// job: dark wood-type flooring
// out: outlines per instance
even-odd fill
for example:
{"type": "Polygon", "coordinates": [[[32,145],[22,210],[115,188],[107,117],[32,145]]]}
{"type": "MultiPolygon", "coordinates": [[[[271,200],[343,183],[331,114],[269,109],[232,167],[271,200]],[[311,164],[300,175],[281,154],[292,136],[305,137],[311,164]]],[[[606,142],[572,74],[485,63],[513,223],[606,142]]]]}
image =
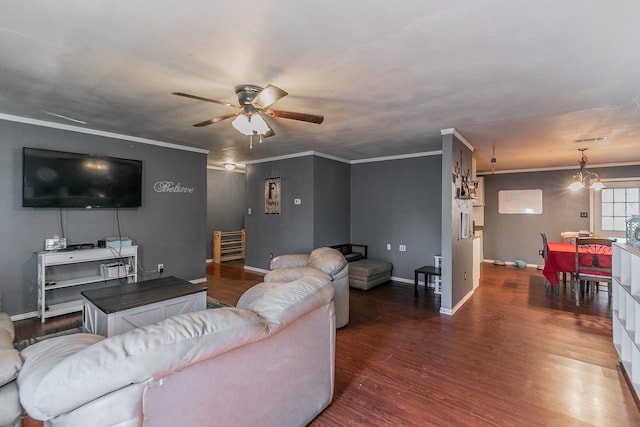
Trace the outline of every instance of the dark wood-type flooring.
{"type": "MultiPolygon", "coordinates": [[[[368,291],[350,289],[350,324],[337,331],[335,390],[333,403],[312,422],[312,426],[626,426],[640,426],[640,411],[620,369],[612,343],[611,314],[607,292],[602,291],[576,307],[568,289],[561,288],[559,296],[544,293],[544,278],[539,270],[483,264],[481,285],[453,317],[439,314],[439,296],[421,291],[418,299],[413,298],[413,285],[391,282],[368,291]]],[[[261,281],[262,275],[243,270],[235,263],[221,265],[210,263],[207,267],[208,295],[234,305],[244,290],[261,281]]],[[[77,314],[47,320],[44,326],[34,319],[16,322],[18,339],[39,335],[81,324],[77,314]]],[[[24,425],[40,425],[31,421],[24,425]]]]}

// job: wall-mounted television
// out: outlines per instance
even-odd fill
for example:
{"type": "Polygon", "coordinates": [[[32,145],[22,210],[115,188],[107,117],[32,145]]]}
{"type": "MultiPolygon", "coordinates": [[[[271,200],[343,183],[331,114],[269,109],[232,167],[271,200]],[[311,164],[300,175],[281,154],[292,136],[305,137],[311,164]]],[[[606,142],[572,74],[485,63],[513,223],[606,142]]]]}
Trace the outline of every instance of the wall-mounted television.
{"type": "Polygon", "coordinates": [[[142,182],[142,161],[94,155],[23,147],[23,207],[89,208],[128,208],[141,206],[142,182]]]}

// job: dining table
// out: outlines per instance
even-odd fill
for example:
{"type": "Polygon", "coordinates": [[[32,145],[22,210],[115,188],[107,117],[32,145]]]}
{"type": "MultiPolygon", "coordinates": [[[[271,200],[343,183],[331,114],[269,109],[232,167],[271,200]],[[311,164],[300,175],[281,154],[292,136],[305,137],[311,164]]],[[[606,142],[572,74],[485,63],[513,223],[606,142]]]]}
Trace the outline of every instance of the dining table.
{"type": "MultiPolygon", "coordinates": [[[[547,242],[548,252],[547,259],[544,265],[543,274],[551,285],[558,285],[558,273],[572,273],[576,271],[576,244],[563,242],[547,242]]],[[[599,257],[601,266],[611,266],[611,247],[603,247],[599,257]]]]}

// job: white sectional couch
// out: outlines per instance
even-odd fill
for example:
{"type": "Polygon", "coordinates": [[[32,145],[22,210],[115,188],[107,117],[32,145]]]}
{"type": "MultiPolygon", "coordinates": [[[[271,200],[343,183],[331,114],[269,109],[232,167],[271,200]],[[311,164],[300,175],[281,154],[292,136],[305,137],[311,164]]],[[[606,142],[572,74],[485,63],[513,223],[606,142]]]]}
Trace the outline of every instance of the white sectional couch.
{"type": "Polygon", "coordinates": [[[20,421],[22,413],[22,409],[19,402],[16,379],[22,364],[22,360],[18,351],[13,348],[13,341],[15,336],[14,325],[7,313],[0,312],[0,427],[9,427],[20,426],[20,421]]]}
{"type": "Polygon", "coordinates": [[[90,334],[76,334],[49,339],[22,350],[24,363],[17,378],[22,406],[31,417],[45,421],[45,426],[206,426],[302,426],[307,424],[331,402],[334,388],[335,326],[334,290],[329,278],[304,277],[293,281],[262,283],[251,288],[241,297],[236,307],[221,308],[179,315],[160,322],[108,338],[90,334]]]}
{"type": "Polygon", "coordinates": [[[313,250],[310,254],[297,254],[281,255],[272,259],[270,265],[271,271],[264,276],[264,282],[279,281],[291,281],[305,276],[328,277],[332,281],[334,288],[334,300],[336,312],[336,323],[337,329],[346,326],[349,321],[349,264],[342,253],[338,250],[328,247],[322,247],[313,250]]]}

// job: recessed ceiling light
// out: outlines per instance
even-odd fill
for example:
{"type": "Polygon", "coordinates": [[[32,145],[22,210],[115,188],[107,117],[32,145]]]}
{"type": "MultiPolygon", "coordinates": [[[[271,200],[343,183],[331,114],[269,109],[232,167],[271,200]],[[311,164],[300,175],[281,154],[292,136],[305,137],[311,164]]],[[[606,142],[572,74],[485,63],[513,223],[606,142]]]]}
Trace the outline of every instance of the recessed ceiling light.
{"type": "Polygon", "coordinates": [[[609,137],[605,136],[602,136],[598,137],[586,138],[574,140],[574,142],[578,143],[587,142],[593,142],[606,140],[609,137]]]}
{"type": "Polygon", "coordinates": [[[227,170],[231,170],[235,169],[236,165],[232,162],[227,162],[223,164],[224,166],[227,170]]]}

